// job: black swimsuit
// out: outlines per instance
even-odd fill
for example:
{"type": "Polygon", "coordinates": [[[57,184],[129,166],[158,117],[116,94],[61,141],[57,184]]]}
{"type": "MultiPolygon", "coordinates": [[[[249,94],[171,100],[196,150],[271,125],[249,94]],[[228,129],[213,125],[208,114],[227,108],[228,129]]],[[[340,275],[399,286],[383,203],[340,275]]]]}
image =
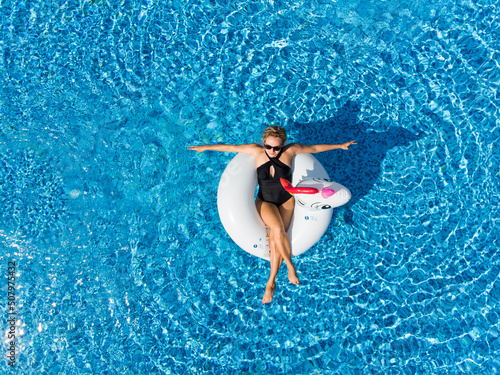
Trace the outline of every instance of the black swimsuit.
{"type": "Polygon", "coordinates": [[[279,158],[283,152],[283,148],[276,158],[270,158],[266,152],[266,155],[270,160],[257,168],[257,173],[259,188],[258,196],[261,200],[275,204],[278,207],[290,199],[293,196],[285,190],[281,184],[280,179],[281,177],[291,182],[292,176],[291,168],[279,160],[279,158]],[[271,176],[270,171],[271,164],[274,168],[274,177],[271,176]]]}

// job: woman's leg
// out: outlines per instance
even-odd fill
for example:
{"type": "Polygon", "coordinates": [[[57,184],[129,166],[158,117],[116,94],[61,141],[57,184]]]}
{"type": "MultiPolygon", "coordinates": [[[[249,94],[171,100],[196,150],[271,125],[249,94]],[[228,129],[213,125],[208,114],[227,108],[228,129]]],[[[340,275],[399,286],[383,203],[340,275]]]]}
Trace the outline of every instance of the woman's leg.
{"type": "Polygon", "coordinates": [[[268,280],[266,284],[265,292],[262,301],[264,303],[268,303],[272,301],[274,295],[274,291],[276,286],[276,277],[281,266],[283,259],[280,253],[276,250],[274,241],[270,241],[270,245],[269,243],[270,249],[270,275],[268,280]]]}
{"type": "MultiPolygon", "coordinates": [[[[279,211],[282,218],[284,229],[284,233],[286,237],[287,245],[290,250],[290,262],[291,260],[291,249],[290,240],[287,232],[289,228],[293,215],[295,202],[293,197],[279,207],[279,211]]],[[[294,264],[292,268],[288,267],[288,274],[290,282],[295,284],[299,284],[299,280],[295,268],[294,264]]]]}
{"type": "Polygon", "coordinates": [[[256,205],[259,213],[263,219],[264,223],[270,227],[270,264],[271,262],[270,276],[266,285],[266,290],[262,301],[265,303],[271,302],[274,294],[276,276],[281,266],[283,260],[285,259],[281,252],[288,254],[288,260],[287,264],[289,273],[289,280],[293,283],[298,284],[299,282],[291,257],[290,244],[288,236],[286,233],[289,227],[293,214],[294,200],[293,198],[278,208],[274,205],[257,199],[256,205]],[[281,245],[282,251],[278,250],[281,245]]]}

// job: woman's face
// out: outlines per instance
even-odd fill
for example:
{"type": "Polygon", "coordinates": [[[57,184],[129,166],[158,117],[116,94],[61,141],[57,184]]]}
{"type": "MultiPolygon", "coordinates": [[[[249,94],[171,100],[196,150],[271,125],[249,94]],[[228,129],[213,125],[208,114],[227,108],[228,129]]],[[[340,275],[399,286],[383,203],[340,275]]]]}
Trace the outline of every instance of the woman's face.
{"type": "Polygon", "coordinates": [[[264,142],[264,147],[267,154],[271,157],[276,157],[279,153],[280,152],[283,145],[282,144],[282,139],[277,137],[271,136],[269,136],[264,142]]]}

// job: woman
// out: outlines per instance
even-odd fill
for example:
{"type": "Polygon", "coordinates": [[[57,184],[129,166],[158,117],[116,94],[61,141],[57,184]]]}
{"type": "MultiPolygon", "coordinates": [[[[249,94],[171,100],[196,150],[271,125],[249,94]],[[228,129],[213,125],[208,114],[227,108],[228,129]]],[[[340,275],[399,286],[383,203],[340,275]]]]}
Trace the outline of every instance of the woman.
{"type": "Polygon", "coordinates": [[[348,150],[351,145],[357,142],[352,141],[337,145],[325,144],[311,146],[293,143],[285,146],[287,137],[286,132],[283,128],[276,126],[269,126],[263,134],[264,145],[255,144],[231,145],[212,145],[190,146],[189,149],[201,152],[209,150],[216,151],[242,153],[251,155],[255,157],[259,188],[258,196],[256,200],[256,207],[263,221],[270,228],[270,259],[271,269],[262,302],[267,303],[272,301],[276,285],[275,280],[283,260],[287,264],[289,281],[294,284],[299,284],[299,279],[294,265],[291,258],[291,251],[290,242],[287,232],[292,218],[294,207],[294,198],[281,185],[280,178],[284,178],[291,182],[292,177],[291,164],[293,156],[303,153],[317,153],[337,149],[348,150]]]}

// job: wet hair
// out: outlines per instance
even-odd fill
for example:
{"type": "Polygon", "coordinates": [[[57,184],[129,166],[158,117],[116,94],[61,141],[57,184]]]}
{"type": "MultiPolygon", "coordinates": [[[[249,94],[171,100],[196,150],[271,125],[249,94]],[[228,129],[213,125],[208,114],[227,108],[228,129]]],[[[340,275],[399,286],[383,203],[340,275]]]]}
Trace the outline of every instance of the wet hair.
{"type": "Polygon", "coordinates": [[[286,142],[287,138],[286,132],[284,128],[277,126],[270,126],[264,131],[263,136],[263,141],[265,142],[268,137],[273,136],[271,137],[276,137],[281,139],[283,144],[286,142]]]}

